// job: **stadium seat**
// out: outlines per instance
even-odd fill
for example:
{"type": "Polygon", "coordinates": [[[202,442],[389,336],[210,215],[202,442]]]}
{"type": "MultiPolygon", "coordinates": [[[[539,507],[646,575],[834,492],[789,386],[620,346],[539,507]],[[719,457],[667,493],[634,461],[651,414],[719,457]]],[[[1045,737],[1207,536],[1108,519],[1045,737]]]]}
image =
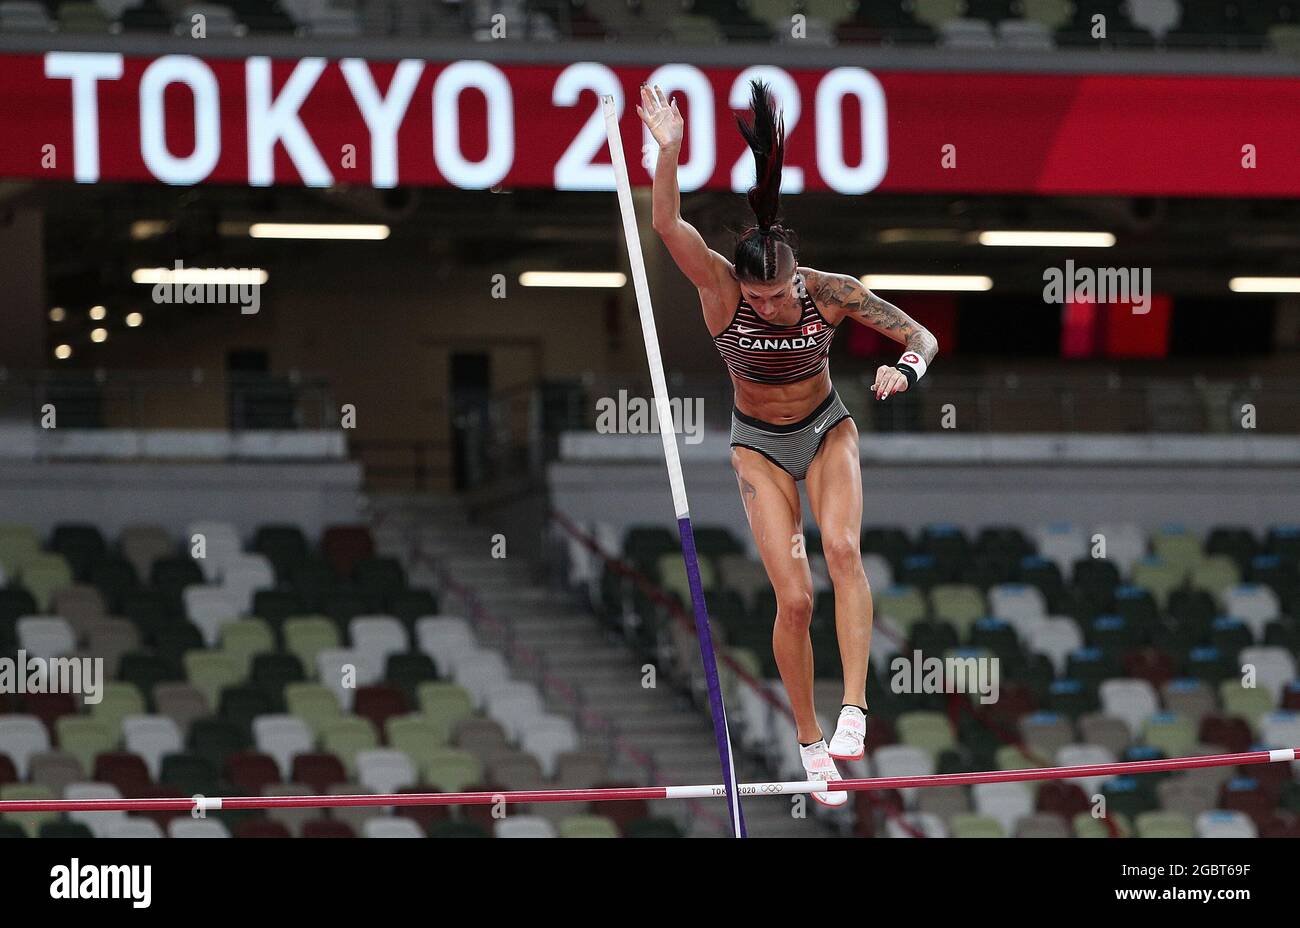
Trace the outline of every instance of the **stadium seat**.
{"type": "Polygon", "coordinates": [[[152,778],[159,779],[163,759],[167,754],[181,752],[183,744],[183,732],[175,720],[164,715],[153,716],[141,714],[125,716],[122,723],[125,749],[142,758],[152,778]]]}
{"type": "Polygon", "coordinates": [[[230,838],[231,834],[224,823],[216,819],[204,819],[200,820],[177,818],[169,822],[167,829],[167,836],[173,838],[230,838]]]}
{"type": "Polygon", "coordinates": [[[302,718],[288,714],[270,714],[256,717],[252,723],[254,743],[258,751],[274,759],[282,778],[287,779],[292,771],[293,758],[298,754],[309,753],[315,745],[315,739],[312,730],[302,718]]]}
{"type": "Polygon", "coordinates": [[[978,814],[959,814],[954,816],[948,821],[949,834],[955,838],[1003,838],[1007,836],[1005,830],[997,817],[978,814]]]}
{"type": "MultiPolygon", "coordinates": [[[[126,824],[128,820],[126,813],[122,811],[73,811],[66,813],[69,820],[86,826],[96,838],[110,837],[116,827],[126,824]]],[[[64,799],[76,801],[92,801],[121,799],[122,795],[115,786],[105,783],[78,783],[69,785],[64,792],[64,799]]]]}
{"type": "Polygon", "coordinates": [[[108,827],[103,836],[111,839],[164,838],[162,830],[156,822],[147,818],[127,818],[108,827]]]}
{"type": "Polygon", "coordinates": [[[46,659],[71,655],[76,646],[75,637],[71,626],[64,618],[56,616],[27,616],[19,619],[16,624],[18,646],[31,657],[46,659]]]}
{"type": "Polygon", "coordinates": [[[1197,837],[1216,838],[1253,838],[1258,836],[1256,827],[1244,813],[1219,810],[1212,810],[1201,813],[1195,820],[1195,832],[1197,837]]]}
{"type": "Polygon", "coordinates": [[[495,836],[499,838],[550,838],[557,837],[556,829],[550,821],[542,817],[530,815],[514,815],[498,821],[494,828],[495,836]]]}
{"type": "Polygon", "coordinates": [[[400,818],[371,818],[364,823],[362,837],[369,838],[423,838],[424,834],[416,823],[408,819],[400,818]]]}
{"type": "Polygon", "coordinates": [[[28,715],[0,715],[0,754],[8,755],[17,771],[20,779],[26,779],[28,775],[28,762],[32,755],[49,750],[50,746],[49,734],[45,726],[36,717],[28,715]]]}
{"type": "Polygon", "coordinates": [[[417,766],[405,752],[395,749],[372,749],[357,752],[355,759],[357,778],[361,784],[373,792],[383,794],[395,793],[401,789],[415,785],[418,780],[417,766]]]}
{"type": "Polygon", "coordinates": [[[356,758],[359,753],[378,747],[378,738],[375,728],[370,722],[355,716],[342,716],[324,724],[320,732],[320,743],[323,749],[337,756],[342,761],[349,775],[356,775],[356,758]]]}
{"type": "Polygon", "coordinates": [[[84,770],[93,770],[96,755],[115,749],[118,741],[117,733],[102,722],[88,717],[76,716],[65,716],[58,719],[56,725],[57,739],[60,750],[76,758],[84,770]]]}

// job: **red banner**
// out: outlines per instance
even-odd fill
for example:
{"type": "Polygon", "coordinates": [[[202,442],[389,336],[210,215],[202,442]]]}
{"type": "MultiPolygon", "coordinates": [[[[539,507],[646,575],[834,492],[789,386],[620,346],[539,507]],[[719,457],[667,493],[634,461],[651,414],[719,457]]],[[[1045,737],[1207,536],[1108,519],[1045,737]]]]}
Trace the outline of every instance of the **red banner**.
{"type": "Polygon", "coordinates": [[[745,108],[749,77],[768,79],[783,109],[788,135],[785,190],[869,191],[1290,197],[1300,195],[1300,80],[1276,78],[1050,75],[872,71],[850,67],[822,70],[704,68],[677,63],[649,69],[582,62],[564,66],[501,65],[480,61],[203,59],[191,56],[130,57],[112,53],[53,52],[43,55],[0,55],[0,176],[70,180],[196,183],[494,187],[612,190],[598,95],[613,94],[617,101],[634,185],[648,183],[649,174],[638,153],[654,149],[634,112],[638,85],[652,80],[676,96],[689,128],[679,176],[683,189],[748,187],[753,169],[731,114],[745,108]]]}

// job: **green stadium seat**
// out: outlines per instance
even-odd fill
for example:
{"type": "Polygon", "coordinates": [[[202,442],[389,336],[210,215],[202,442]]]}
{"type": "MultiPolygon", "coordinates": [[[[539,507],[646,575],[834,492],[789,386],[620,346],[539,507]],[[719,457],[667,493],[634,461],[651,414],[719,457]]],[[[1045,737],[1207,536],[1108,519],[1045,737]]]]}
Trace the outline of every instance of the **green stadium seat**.
{"type": "Polygon", "coordinates": [[[342,711],[337,698],[332,691],[319,684],[310,682],[298,682],[285,685],[284,693],[285,703],[289,713],[301,718],[318,737],[323,729],[341,716],[342,711]]]}
{"type": "Polygon", "coordinates": [[[340,757],[350,777],[356,777],[356,755],[361,751],[371,750],[378,747],[378,738],[375,728],[368,720],[352,715],[340,715],[338,718],[325,722],[319,733],[322,748],[340,757]]]}
{"type": "Polygon", "coordinates": [[[96,704],[88,705],[91,717],[97,721],[103,723],[110,732],[121,732],[123,719],[130,715],[147,713],[147,706],[143,694],[136,686],[127,682],[109,681],[104,683],[101,701],[96,704]]]}
{"type": "Polygon", "coordinates": [[[231,656],[221,651],[192,650],[185,653],[183,662],[188,682],[202,692],[210,705],[215,706],[219,705],[221,693],[226,687],[235,686],[245,681],[246,676],[238,661],[231,656]]]}
{"type": "Polygon", "coordinates": [[[114,750],[120,739],[120,728],[111,727],[108,723],[88,716],[63,716],[57,720],[55,727],[59,749],[76,758],[84,770],[93,770],[97,755],[114,750]]]}
{"type": "Polygon", "coordinates": [[[275,651],[275,635],[270,625],[263,620],[256,618],[246,618],[223,626],[220,632],[220,649],[234,660],[246,679],[250,672],[255,655],[275,651]]]}
{"type": "Polygon", "coordinates": [[[1184,576],[1190,573],[1198,564],[1204,556],[1201,540],[1197,535],[1183,527],[1177,526],[1167,526],[1153,533],[1150,538],[1152,551],[1158,558],[1182,572],[1184,576]]]}
{"type": "MultiPolygon", "coordinates": [[[[0,821],[11,827],[5,829],[10,837],[36,837],[43,826],[59,822],[59,812],[5,812],[0,817],[0,821]],[[15,834],[13,827],[21,829],[22,835],[15,834]]],[[[12,783],[0,786],[0,801],[30,801],[49,800],[61,798],[46,786],[29,783],[12,783]]],[[[1,831],[0,836],[6,836],[1,831]]]]}
{"type": "Polygon", "coordinates": [[[316,676],[316,656],[320,651],[339,647],[341,639],[338,627],[328,618],[321,616],[299,616],[287,620],[283,625],[284,650],[298,658],[310,679],[316,676]]]}
{"type": "Polygon", "coordinates": [[[618,829],[614,822],[604,816],[596,815],[578,815],[566,817],[559,822],[557,830],[560,838],[616,838],[620,837],[618,829]]]}
{"type": "Polygon", "coordinates": [[[927,614],[926,602],[920,590],[913,587],[895,586],[885,590],[873,592],[874,606],[874,614],[878,620],[883,617],[900,634],[906,635],[913,624],[925,618],[927,614]]]}
{"type": "Polygon", "coordinates": [[[1184,813],[1165,811],[1149,811],[1138,815],[1135,820],[1135,835],[1140,838],[1192,838],[1196,836],[1193,822],[1184,813]]]}
{"type": "Polygon", "coordinates": [[[1189,565],[1181,564],[1155,557],[1147,557],[1135,564],[1132,571],[1132,581],[1134,585],[1150,593],[1159,607],[1163,608],[1172,592],[1184,584],[1190,569],[1189,565]]]}
{"type": "Polygon", "coordinates": [[[41,554],[27,556],[21,566],[20,579],[23,587],[30,592],[43,612],[49,612],[52,605],[54,593],[70,586],[74,583],[74,575],[67,561],[59,554],[41,554]]]}
{"type": "Polygon", "coordinates": [[[1143,728],[1142,740],[1146,745],[1158,749],[1167,757],[1183,757],[1195,751],[1197,743],[1197,725],[1190,719],[1167,712],[1157,714],[1148,718],[1143,728]]]}
{"type": "Polygon", "coordinates": [[[950,836],[954,838],[1003,838],[1007,836],[998,820],[990,816],[974,814],[957,814],[952,816],[948,823],[950,836]]]}
{"type": "Polygon", "coordinates": [[[957,747],[951,723],[943,713],[937,712],[918,711],[904,713],[894,722],[900,743],[926,750],[935,758],[943,751],[957,747]]]}
{"type": "Polygon", "coordinates": [[[1190,576],[1190,584],[1192,588],[1208,592],[1220,603],[1225,590],[1240,583],[1242,574],[1238,564],[1228,555],[1219,554],[1207,556],[1194,567],[1190,576]]]}
{"type": "Polygon", "coordinates": [[[41,556],[40,538],[34,529],[29,526],[10,523],[0,524],[0,566],[6,575],[12,577],[20,574],[27,563],[41,556]]]}
{"type": "Polygon", "coordinates": [[[1107,820],[1116,829],[1118,837],[1131,837],[1133,833],[1133,826],[1130,818],[1121,813],[1109,812],[1106,820],[1097,818],[1086,812],[1079,812],[1072,818],[1072,825],[1075,836],[1081,838],[1111,838],[1111,830],[1107,826],[1107,820]]]}
{"type": "Polygon", "coordinates": [[[454,748],[445,748],[432,756],[426,763],[422,770],[422,779],[444,792],[464,792],[473,784],[481,782],[484,771],[483,765],[479,758],[470,752],[454,748]]]}

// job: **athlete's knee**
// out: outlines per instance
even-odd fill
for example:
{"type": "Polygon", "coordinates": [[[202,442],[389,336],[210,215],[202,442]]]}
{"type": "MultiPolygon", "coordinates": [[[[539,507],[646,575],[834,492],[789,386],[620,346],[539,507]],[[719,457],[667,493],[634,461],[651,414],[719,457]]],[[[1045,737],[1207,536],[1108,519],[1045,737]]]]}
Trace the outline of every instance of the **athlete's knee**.
{"type": "Polygon", "coordinates": [[[811,624],[813,609],[812,590],[803,588],[796,588],[788,590],[777,590],[777,608],[776,625],[798,632],[806,632],[811,624]]]}
{"type": "Polygon", "coordinates": [[[854,577],[864,572],[861,559],[859,539],[856,533],[851,531],[838,531],[822,536],[823,551],[828,571],[833,579],[854,577]]]}

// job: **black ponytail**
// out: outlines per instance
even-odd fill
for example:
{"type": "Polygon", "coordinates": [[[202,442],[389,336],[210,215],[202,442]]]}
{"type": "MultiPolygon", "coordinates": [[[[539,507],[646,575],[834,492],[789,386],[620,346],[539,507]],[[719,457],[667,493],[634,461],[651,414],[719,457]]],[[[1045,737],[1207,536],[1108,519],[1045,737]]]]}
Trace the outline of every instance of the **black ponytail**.
{"type": "Polygon", "coordinates": [[[734,263],[738,277],[766,281],[776,278],[781,244],[794,248],[794,234],[779,223],[780,190],[784,153],[784,131],[783,118],[776,110],[774,101],[767,84],[753,79],[750,83],[752,123],[747,123],[740,115],[736,117],[739,129],[754,156],[756,169],[756,182],[748,191],[747,198],[757,223],[743,232],[736,246],[734,263]]]}

